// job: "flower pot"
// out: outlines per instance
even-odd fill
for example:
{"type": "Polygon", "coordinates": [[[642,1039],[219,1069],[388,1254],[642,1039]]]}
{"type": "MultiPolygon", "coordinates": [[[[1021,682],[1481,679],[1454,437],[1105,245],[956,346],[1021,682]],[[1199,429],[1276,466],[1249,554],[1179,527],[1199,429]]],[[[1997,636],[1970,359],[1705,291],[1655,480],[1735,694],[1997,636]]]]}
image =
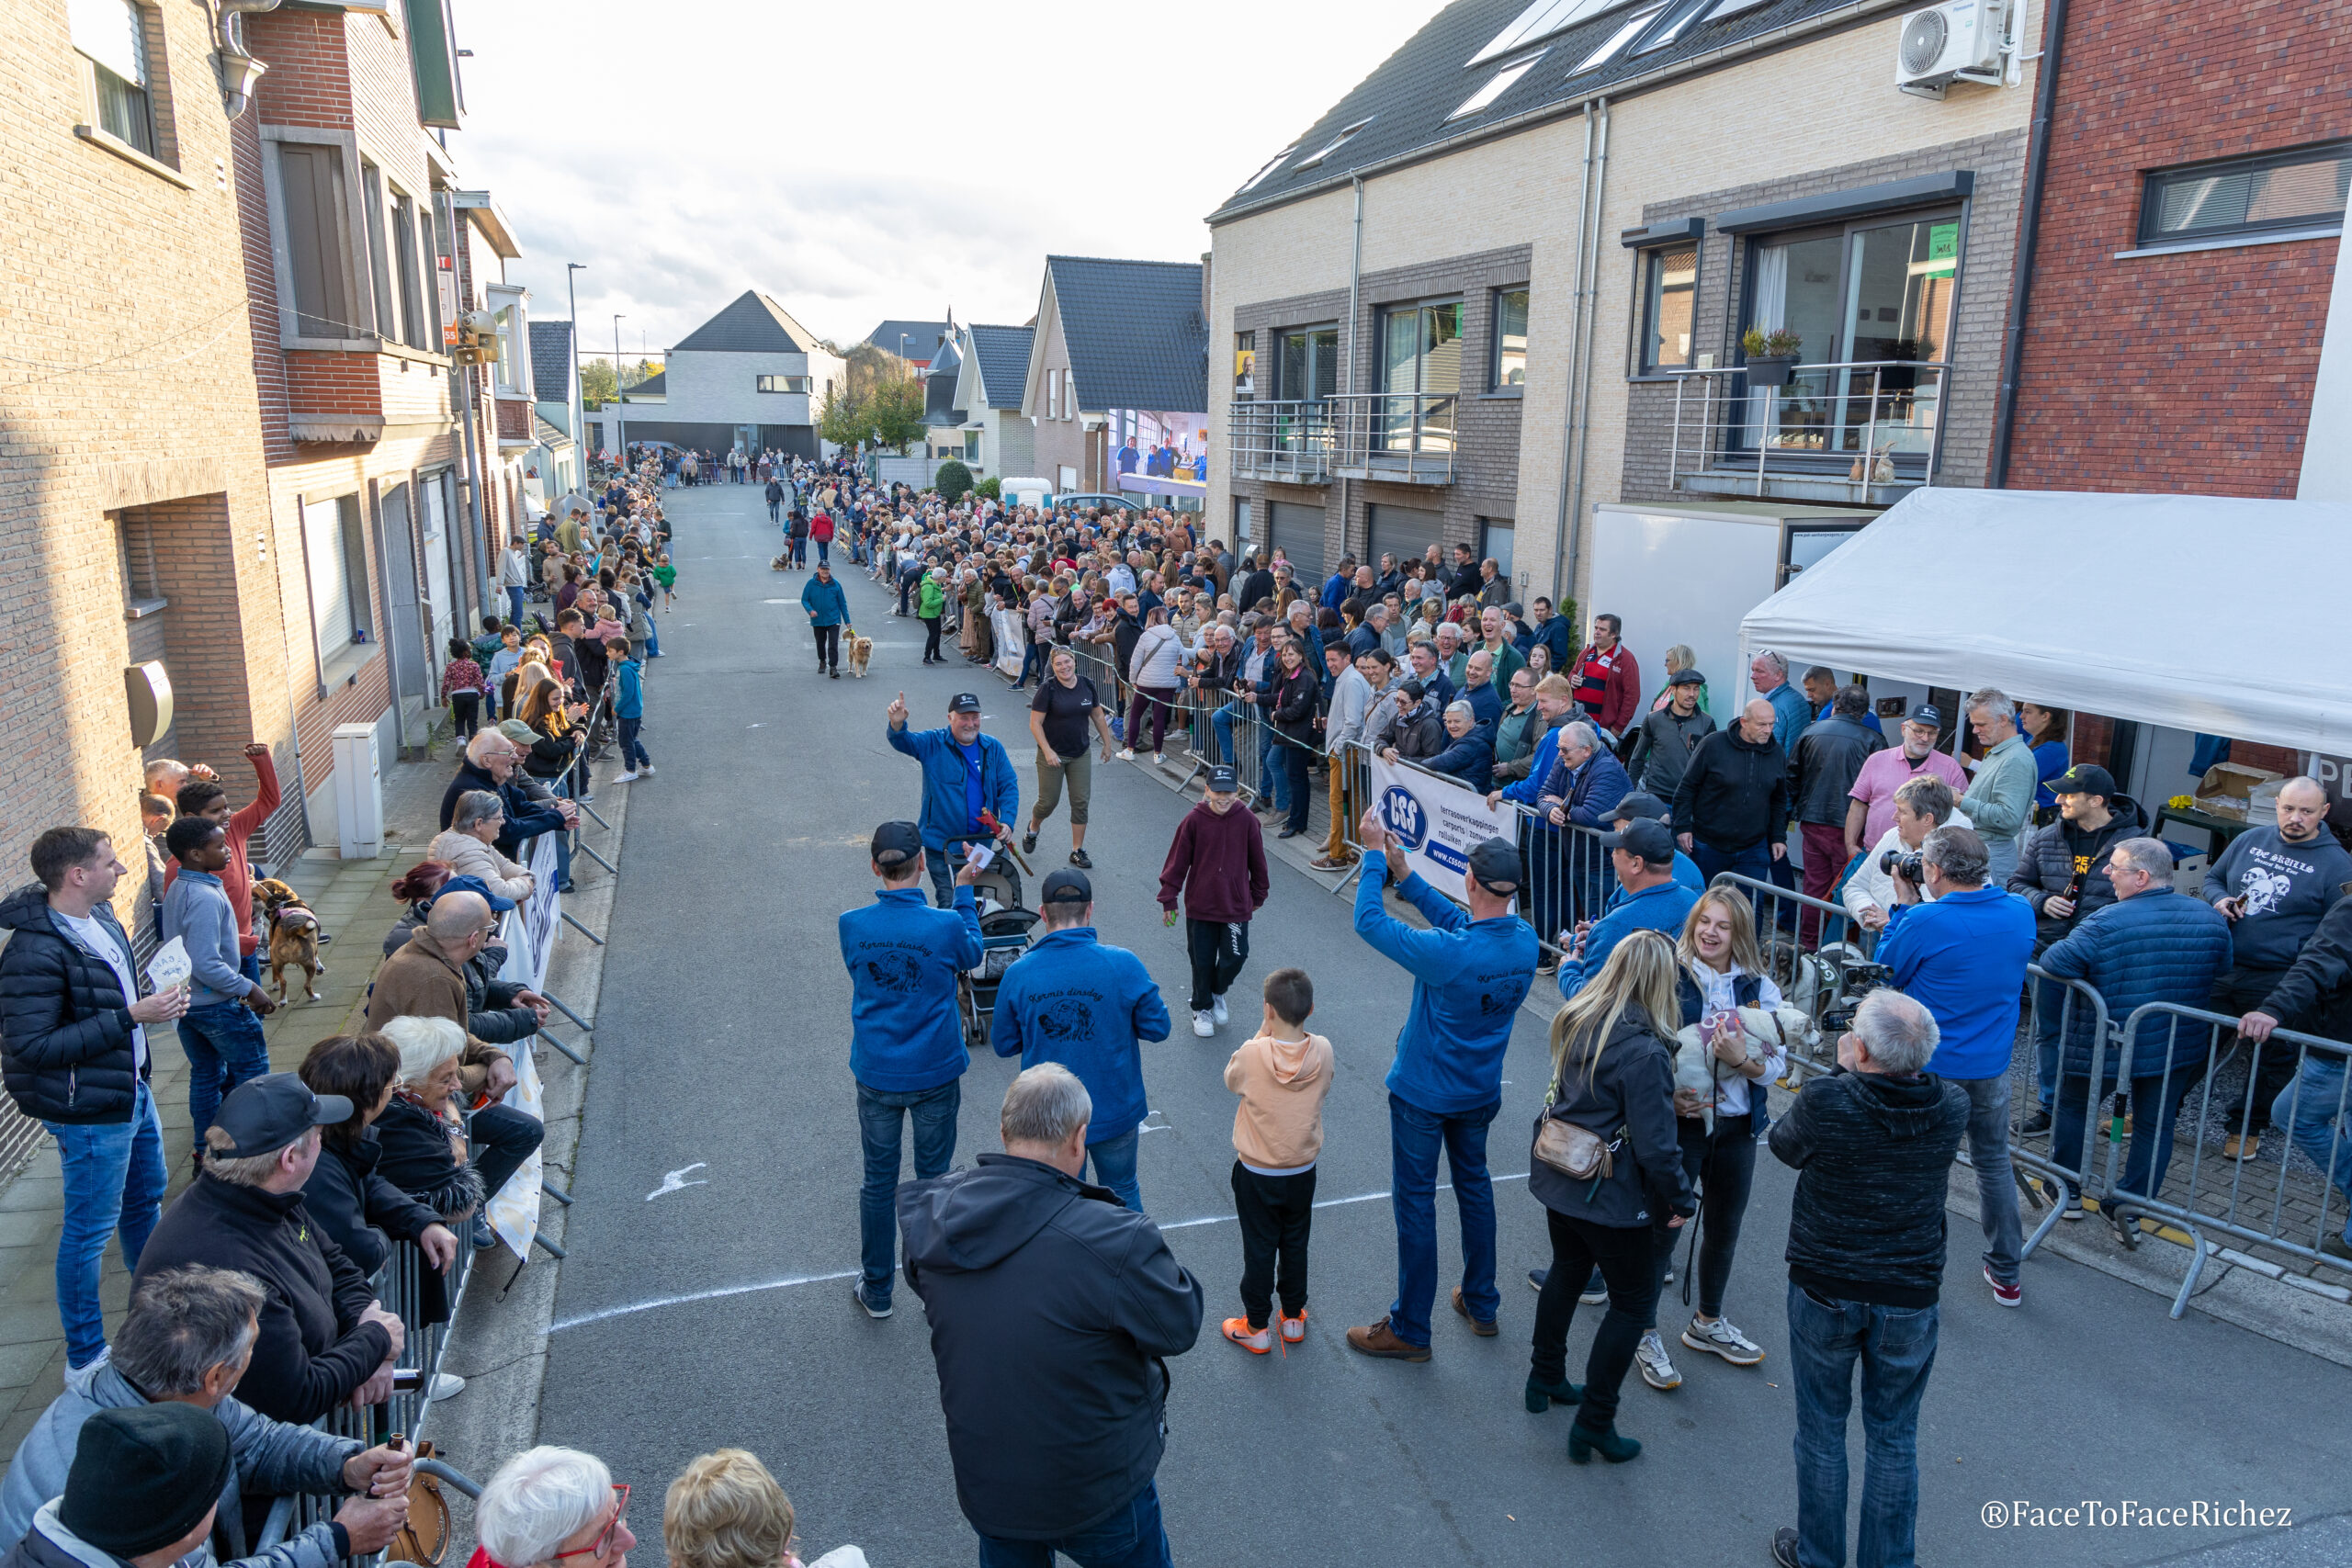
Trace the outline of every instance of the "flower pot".
{"type": "Polygon", "coordinates": [[[1789,384],[1799,359],[1794,355],[1747,358],[1744,366],[1749,388],[1780,388],[1789,384]]]}

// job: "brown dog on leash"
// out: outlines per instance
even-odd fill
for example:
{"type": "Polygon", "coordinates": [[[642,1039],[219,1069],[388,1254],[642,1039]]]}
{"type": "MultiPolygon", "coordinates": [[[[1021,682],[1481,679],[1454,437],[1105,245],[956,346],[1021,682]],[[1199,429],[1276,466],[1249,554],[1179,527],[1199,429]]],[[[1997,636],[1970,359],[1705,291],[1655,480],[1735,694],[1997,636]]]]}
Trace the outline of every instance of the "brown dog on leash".
{"type": "Polygon", "coordinates": [[[254,883],[252,896],[255,915],[262,919],[266,931],[272,980],[281,1003],[287,999],[288,984],[283,972],[290,965],[303,972],[306,1000],[320,1000],[314,980],[326,969],[319,955],[319,920],[295,890],[280,880],[264,878],[254,883]]]}
{"type": "Polygon", "coordinates": [[[854,629],[844,625],[842,640],[846,648],[848,663],[852,675],[862,679],[866,675],[873,650],[873,638],[854,633],[854,629]]]}

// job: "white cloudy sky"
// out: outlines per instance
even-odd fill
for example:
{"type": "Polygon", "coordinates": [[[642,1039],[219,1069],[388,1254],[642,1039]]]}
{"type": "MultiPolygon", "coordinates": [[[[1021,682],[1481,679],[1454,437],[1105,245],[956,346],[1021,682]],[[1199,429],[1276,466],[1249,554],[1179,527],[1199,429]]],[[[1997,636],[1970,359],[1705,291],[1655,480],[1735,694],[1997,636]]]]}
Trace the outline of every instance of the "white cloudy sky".
{"type": "Polygon", "coordinates": [[[618,310],[625,355],[671,344],[749,287],[769,292],[815,333],[847,345],[889,317],[1020,322],[1035,312],[1044,255],[1054,253],[1189,261],[1209,248],[1204,216],[1442,7],[1442,0],[1193,0],[1182,6],[1078,4],[1064,0],[457,0],[458,43],[466,49],[467,128],[451,141],[469,183],[494,192],[526,254],[508,273],[530,287],[541,320],[566,310],[564,263],[577,260],[581,333],[588,353],[609,344],[618,310]]]}

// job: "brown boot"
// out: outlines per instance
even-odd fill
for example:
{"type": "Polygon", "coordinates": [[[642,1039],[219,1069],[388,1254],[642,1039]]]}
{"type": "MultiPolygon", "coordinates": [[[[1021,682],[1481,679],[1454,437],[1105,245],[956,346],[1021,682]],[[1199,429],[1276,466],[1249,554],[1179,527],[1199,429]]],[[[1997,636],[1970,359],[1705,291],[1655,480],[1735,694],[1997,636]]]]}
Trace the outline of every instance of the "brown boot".
{"type": "Polygon", "coordinates": [[[1389,1319],[1385,1316],[1368,1327],[1351,1327],[1345,1335],[1350,1348],[1368,1356],[1415,1362],[1427,1362],[1430,1357],[1430,1347],[1413,1345],[1399,1338],[1391,1330],[1389,1319]]]}
{"type": "Polygon", "coordinates": [[[1498,1333],[1498,1322],[1494,1319],[1479,1320],[1472,1314],[1465,1302],[1462,1289],[1458,1285],[1453,1289],[1452,1300],[1454,1310],[1468,1322],[1474,1334],[1479,1337],[1496,1337],[1498,1333]]]}

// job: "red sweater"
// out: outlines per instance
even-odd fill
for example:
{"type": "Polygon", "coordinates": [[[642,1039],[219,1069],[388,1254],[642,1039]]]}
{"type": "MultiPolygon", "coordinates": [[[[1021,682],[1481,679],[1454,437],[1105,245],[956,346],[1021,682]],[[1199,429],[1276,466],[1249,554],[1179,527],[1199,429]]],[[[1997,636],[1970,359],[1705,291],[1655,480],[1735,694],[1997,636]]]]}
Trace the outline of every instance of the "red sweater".
{"type": "Polygon", "coordinates": [[[1189,919],[1223,923],[1246,923],[1268,896],[1269,877],[1261,826],[1256,817],[1238,802],[1221,817],[1201,803],[1182,819],[1168,854],[1160,882],[1159,903],[1174,910],[1181,892],[1189,919]]]}
{"type": "MultiPolygon", "coordinates": [[[[252,927],[251,889],[254,878],[249,842],[281,802],[280,789],[270,755],[265,754],[251,759],[259,784],[254,801],[231,817],[226,832],[229,863],[219,875],[241,935],[241,955],[254,954],[257,945],[252,927]]],[[[168,863],[165,880],[166,888],[175,879],[179,866],[175,859],[168,863]]]]}
{"type": "Polygon", "coordinates": [[[1642,696],[1638,666],[1630,649],[1621,640],[1604,656],[1589,643],[1580,651],[1572,668],[1565,672],[1577,688],[1577,702],[1585,714],[1614,734],[1621,733],[1634,715],[1642,696]],[[1594,667],[1605,660],[1605,669],[1594,667]]]}

